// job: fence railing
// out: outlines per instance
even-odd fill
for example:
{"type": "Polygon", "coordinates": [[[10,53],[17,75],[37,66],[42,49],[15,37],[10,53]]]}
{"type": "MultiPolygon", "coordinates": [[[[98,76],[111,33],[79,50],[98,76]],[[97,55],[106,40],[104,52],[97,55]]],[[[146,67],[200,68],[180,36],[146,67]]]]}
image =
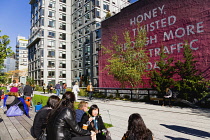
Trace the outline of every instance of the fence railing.
{"type": "MultiPolygon", "coordinates": [[[[143,99],[147,98],[148,101],[150,101],[150,97],[152,97],[157,96],[158,92],[155,90],[151,88],[106,88],[98,87],[94,87],[94,93],[100,93],[106,96],[107,97],[111,95],[114,97],[118,96],[120,97],[124,97],[124,95],[129,95],[131,100],[136,99],[143,99]]],[[[86,87],[79,87],[82,89],[86,89],[86,87]]]]}

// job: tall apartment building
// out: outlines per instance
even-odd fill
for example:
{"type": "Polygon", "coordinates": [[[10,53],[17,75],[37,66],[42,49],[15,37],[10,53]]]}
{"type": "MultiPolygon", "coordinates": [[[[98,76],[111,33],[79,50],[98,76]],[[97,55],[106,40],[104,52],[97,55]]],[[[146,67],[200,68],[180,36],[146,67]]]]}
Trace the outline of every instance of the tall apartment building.
{"type": "Polygon", "coordinates": [[[100,24],[102,20],[104,20],[107,14],[108,13],[112,15],[121,11],[119,10],[130,4],[128,1],[122,0],[73,0],[72,3],[72,12],[71,16],[72,20],[72,55],[72,80],[74,81],[78,81],[84,84],[80,84],[81,86],[85,86],[89,80],[90,81],[92,82],[94,86],[98,86],[98,52],[100,48],[101,37],[101,33],[100,24]],[[84,81],[82,82],[80,81],[82,80],[84,81]]]}
{"type": "Polygon", "coordinates": [[[15,54],[11,56],[6,58],[4,61],[4,68],[0,70],[0,72],[7,72],[15,70],[16,62],[15,58],[15,54]]]}
{"type": "Polygon", "coordinates": [[[71,86],[73,81],[80,81],[82,76],[85,76],[82,78],[89,78],[88,80],[93,82],[94,85],[97,85],[98,64],[97,63],[97,50],[99,49],[101,33],[100,28],[100,21],[103,20],[107,13],[110,12],[111,14],[119,12],[121,8],[129,4],[129,2],[122,0],[30,0],[31,10],[31,25],[29,42],[28,46],[29,72],[29,76],[33,78],[37,84],[42,85],[43,83],[50,84],[54,84],[58,82],[63,83],[67,83],[68,86],[71,86]]]}
{"type": "Polygon", "coordinates": [[[16,70],[26,71],[27,74],[29,72],[27,72],[28,70],[28,51],[27,47],[28,41],[25,37],[19,36],[17,36],[16,47],[16,70]]]}

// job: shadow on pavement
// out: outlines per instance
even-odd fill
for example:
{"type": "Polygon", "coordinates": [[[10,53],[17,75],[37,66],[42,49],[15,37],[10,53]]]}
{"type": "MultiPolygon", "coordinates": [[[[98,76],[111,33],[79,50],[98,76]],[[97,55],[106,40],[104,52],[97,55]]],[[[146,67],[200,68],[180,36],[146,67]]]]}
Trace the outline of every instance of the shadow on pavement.
{"type": "Polygon", "coordinates": [[[210,138],[210,133],[208,132],[207,132],[200,130],[195,129],[181,126],[173,125],[159,124],[169,129],[179,132],[190,135],[199,137],[204,138],[210,138]]]}
{"type": "Polygon", "coordinates": [[[4,119],[0,118],[0,122],[4,121],[2,120],[4,119]]]}
{"type": "Polygon", "coordinates": [[[181,138],[168,136],[164,136],[166,137],[173,140],[191,140],[189,139],[181,138]]]}
{"type": "Polygon", "coordinates": [[[199,108],[197,109],[191,109],[192,113],[195,113],[200,115],[203,116],[210,118],[210,109],[203,108],[199,108]]]}

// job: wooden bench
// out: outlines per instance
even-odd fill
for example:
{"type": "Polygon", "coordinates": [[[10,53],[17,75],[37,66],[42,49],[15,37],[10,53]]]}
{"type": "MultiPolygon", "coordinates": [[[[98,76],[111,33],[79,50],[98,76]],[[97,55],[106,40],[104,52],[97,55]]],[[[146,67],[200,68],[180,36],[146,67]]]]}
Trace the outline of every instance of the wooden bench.
{"type": "Polygon", "coordinates": [[[35,114],[34,110],[30,110],[29,115],[30,113],[31,118],[29,118],[26,116],[25,115],[21,116],[12,117],[8,117],[4,114],[4,110],[2,109],[0,109],[0,140],[34,140],[30,133],[31,126],[33,125],[33,121],[35,114]]]}

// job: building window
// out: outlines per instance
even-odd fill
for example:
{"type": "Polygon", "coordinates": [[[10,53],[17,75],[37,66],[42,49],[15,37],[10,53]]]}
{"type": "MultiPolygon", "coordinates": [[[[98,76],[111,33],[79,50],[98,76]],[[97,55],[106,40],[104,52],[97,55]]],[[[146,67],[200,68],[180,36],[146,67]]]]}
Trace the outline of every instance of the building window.
{"type": "Polygon", "coordinates": [[[59,38],[59,39],[66,40],[66,34],[64,33],[60,33],[59,38]]]}
{"type": "Polygon", "coordinates": [[[48,67],[55,67],[55,62],[53,61],[48,61],[48,67]]]}
{"type": "Polygon", "coordinates": [[[58,19],[65,21],[66,21],[66,15],[64,14],[60,14],[60,18],[58,19]]]}
{"type": "Polygon", "coordinates": [[[48,71],[48,78],[54,78],[55,76],[55,71],[48,71]]]}
{"type": "Polygon", "coordinates": [[[64,42],[60,42],[60,44],[59,48],[62,49],[66,49],[66,43],[64,42]]]}
{"type": "Polygon", "coordinates": [[[99,18],[100,18],[100,12],[97,8],[96,10],[96,17],[99,18]]]}
{"type": "Polygon", "coordinates": [[[41,18],[40,21],[40,25],[43,26],[44,26],[44,18],[41,18]]]}
{"type": "Polygon", "coordinates": [[[90,36],[89,35],[85,37],[85,44],[89,44],[90,42],[90,36]]]}
{"type": "Polygon", "coordinates": [[[66,71],[60,71],[60,75],[59,78],[66,78],[66,71]]]}
{"type": "Polygon", "coordinates": [[[89,25],[85,27],[85,34],[91,33],[90,32],[90,25],[89,25]]]}
{"type": "Polygon", "coordinates": [[[101,37],[101,29],[98,29],[95,31],[96,35],[96,39],[102,38],[101,37]]]}
{"type": "Polygon", "coordinates": [[[81,44],[82,44],[82,38],[80,38],[79,40],[78,38],[78,43],[81,44]]]}
{"type": "Polygon", "coordinates": [[[66,3],[66,0],[60,0],[60,2],[66,3]]]}
{"type": "Polygon", "coordinates": [[[48,40],[48,47],[55,47],[55,41],[53,40],[48,40]]]}
{"type": "Polygon", "coordinates": [[[48,31],[48,37],[55,38],[55,32],[51,31],[48,31]]]}
{"type": "Polygon", "coordinates": [[[77,21],[78,25],[78,26],[82,26],[82,19],[81,18],[77,21]]]}
{"type": "Polygon", "coordinates": [[[59,58],[61,58],[65,59],[66,58],[66,54],[64,52],[60,52],[59,54],[59,58]]]}
{"type": "Polygon", "coordinates": [[[55,51],[48,51],[48,57],[55,57],[55,51]]]}
{"type": "Polygon", "coordinates": [[[77,29],[77,22],[74,22],[73,25],[73,30],[77,29]]]}
{"type": "Polygon", "coordinates": [[[90,45],[87,45],[85,48],[85,55],[90,55],[90,45]]]}
{"type": "Polygon", "coordinates": [[[73,15],[73,21],[77,19],[78,17],[77,18],[77,13],[76,11],[73,15]]]}
{"type": "Polygon", "coordinates": [[[55,2],[54,1],[50,1],[49,4],[49,6],[47,7],[51,8],[55,8],[55,2]]]}
{"type": "Polygon", "coordinates": [[[81,17],[82,15],[82,10],[81,10],[77,12],[78,17],[81,17]]]}
{"type": "Polygon", "coordinates": [[[49,20],[49,24],[48,27],[55,27],[55,20],[49,20]]]}
{"type": "Polygon", "coordinates": [[[89,21],[90,19],[90,13],[87,13],[85,16],[85,23],[89,21]]]}
{"type": "Polygon", "coordinates": [[[103,5],[103,9],[108,11],[109,9],[109,7],[108,3],[104,3],[103,5]]]}
{"type": "Polygon", "coordinates": [[[100,21],[99,23],[98,21],[96,24],[96,27],[100,27],[101,25],[100,21]]]}
{"type": "Polygon", "coordinates": [[[78,35],[79,37],[83,36],[82,29],[78,30],[78,35]]]}
{"type": "Polygon", "coordinates": [[[48,17],[55,17],[55,12],[53,11],[49,11],[49,13],[48,17]]]}
{"type": "Polygon", "coordinates": [[[66,30],[66,24],[61,22],[60,25],[59,29],[64,30],[66,30]]]}
{"type": "Polygon", "coordinates": [[[90,3],[89,3],[85,5],[85,12],[88,12],[90,9],[90,3]]]}
{"type": "Polygon", "coordinates": [[[59,63],[59,68],[66,68],[66,66],[65,62],[61,61],[59,63]]]}
{"type": "Polygon", "coordinates": [[[58,10],[65,12],[66,12],[66,8],[65,5],[60,5],[60,9],[58,10]]]}
{"type": "Polygon", "coordinates": [[[82,6],[82,2],[78,2],[78,7],[81,7],[82,6]]]}
{"type": "Polygon", "coordinates": [[[40,9],[39,12],[40,12],[40,16],[44,16],[44,9],[40,9]]]}
{"type": "Polygon", "coordinates": [[[100,1],[98,0],[96,0],[96,6],[100,7],[100,1]]]}

